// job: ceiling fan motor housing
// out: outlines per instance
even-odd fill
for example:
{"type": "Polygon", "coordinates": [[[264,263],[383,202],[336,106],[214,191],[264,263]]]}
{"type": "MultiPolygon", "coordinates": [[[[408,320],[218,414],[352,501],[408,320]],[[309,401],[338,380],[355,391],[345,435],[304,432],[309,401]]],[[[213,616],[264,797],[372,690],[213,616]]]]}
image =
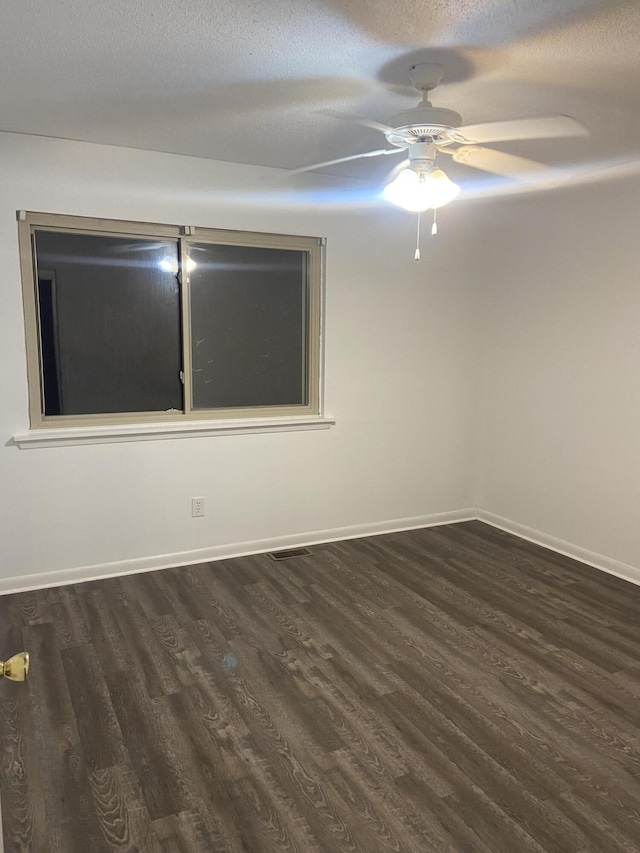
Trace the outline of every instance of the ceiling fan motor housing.
{"type": "Polygon", "coordinates": [[[391,145],[403,147],[414,142],[426,141],[430,139],[436,139],[444,134],[448,130],[461,126],[462,118],[457,112],[448,109],[428,106],[421,106],[399,113],[388,120],[387,124],[395,129],[384,134],[391,145]]]}

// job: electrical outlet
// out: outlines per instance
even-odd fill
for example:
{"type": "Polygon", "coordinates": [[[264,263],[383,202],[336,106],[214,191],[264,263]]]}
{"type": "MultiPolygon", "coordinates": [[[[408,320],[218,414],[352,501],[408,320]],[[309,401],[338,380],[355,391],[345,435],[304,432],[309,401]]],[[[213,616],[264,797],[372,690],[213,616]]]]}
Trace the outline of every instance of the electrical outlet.
{"type": "Polygon", "coordinates": [[[192,500],[192,517],[204,517],[205,513],[205,499],[202,497],[193,497],[192,500]]]}

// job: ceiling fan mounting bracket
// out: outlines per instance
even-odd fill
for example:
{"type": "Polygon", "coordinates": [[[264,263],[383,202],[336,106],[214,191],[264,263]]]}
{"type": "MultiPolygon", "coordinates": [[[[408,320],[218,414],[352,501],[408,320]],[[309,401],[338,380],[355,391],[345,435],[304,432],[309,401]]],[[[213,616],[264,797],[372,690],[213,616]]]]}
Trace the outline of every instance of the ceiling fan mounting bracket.
{"type": "Polygon", "coordinates": [[[444,73],[444,69],[442,65],[435,63],[421,63],[411,66],[409,75],[411,82],[415,88],[426,93],[437,87],[441,81],[444,73]]]}

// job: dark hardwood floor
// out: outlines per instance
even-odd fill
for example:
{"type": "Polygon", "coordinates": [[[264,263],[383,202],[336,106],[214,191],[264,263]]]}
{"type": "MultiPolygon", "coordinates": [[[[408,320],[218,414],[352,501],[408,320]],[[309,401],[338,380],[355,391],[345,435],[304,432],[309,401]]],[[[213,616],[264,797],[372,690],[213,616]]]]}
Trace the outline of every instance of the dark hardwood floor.
{"type": "Polygon", "coordinates": [[[396,851],[610,853],[640,851],[640,588],[476,522],[317,546],[311,556],[275,562],[265,555],[0,597],[0,657],[27,648],[33,659],[28,683],[0,682],[0,795],[3,813],[5,853],[212,853],[252,851],[396,851]]]}

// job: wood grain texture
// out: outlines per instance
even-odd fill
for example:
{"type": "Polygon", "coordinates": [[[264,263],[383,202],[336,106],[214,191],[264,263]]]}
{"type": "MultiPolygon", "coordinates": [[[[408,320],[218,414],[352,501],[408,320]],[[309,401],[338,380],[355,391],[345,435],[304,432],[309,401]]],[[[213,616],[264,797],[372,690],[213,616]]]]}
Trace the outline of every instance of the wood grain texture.
{"type": "Polygon", "coordinates": [[[25,647],[33,657],[28,683],[0,682],[0,792],[3,808],[5,853],[281,853],[378,853],[503,853],[636,853],[640,848],[640,588],[477,522],[320,545],[310,555],[276,562],[263,555],[0,597],[0,651],[7,656],[25,647]]]}

